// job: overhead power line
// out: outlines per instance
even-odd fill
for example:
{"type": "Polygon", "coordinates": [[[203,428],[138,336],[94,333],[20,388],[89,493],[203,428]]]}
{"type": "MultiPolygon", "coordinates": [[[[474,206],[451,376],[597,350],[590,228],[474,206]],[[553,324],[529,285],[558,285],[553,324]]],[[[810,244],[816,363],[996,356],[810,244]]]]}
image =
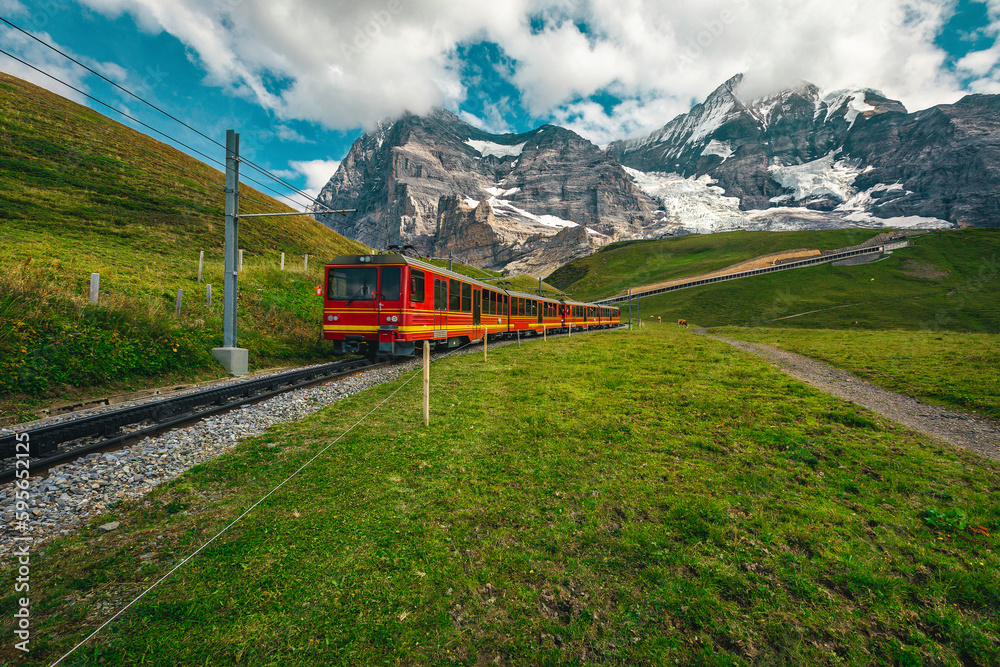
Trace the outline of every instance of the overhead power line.
{"type": "MultiPolygon", "coordinates": [[[[7,19],[0,17],[1,21],[110,84],[135,99],[143,103],[219,147],[225,150],[225,145],[163,109],[93,69],[47,42],[21,28],[7,19]]],[[[287,182],[265,168],[242,156],[240,162],[281,184],[316,205],[324,208],[320,202],[310,195],[287,182]]],[[[224,167],[221,163],[186,145],[174,139],[170,139],[180,145],[224,167]]],[[[135,119],[131,119],[166,137],[167,135],[135,119]]],[[[109,106],[77,89],[72,88],[97,102],[109,106]]],[[[22,60],[14,58],[38,71],[41,71],[22,60]]],[[[251,181],[259,184],[259,182],[246,177],[251,181]]],[[[59,81],[65,85],[70,86],[66,82],[59,81]]],[[[305,207],[299,202],[294,202],[298,205],[305,207]]],[[[52,78],[49,74],[41,72],[52,78]]]]}

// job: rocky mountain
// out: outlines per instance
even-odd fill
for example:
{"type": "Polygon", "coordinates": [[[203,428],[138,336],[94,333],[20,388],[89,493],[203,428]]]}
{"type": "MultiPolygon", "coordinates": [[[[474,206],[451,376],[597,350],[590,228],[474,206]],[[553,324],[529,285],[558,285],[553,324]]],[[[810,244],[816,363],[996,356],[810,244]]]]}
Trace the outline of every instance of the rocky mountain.
{"type": "Polygon", "coordinates": [[[840,226],[851,224],[947,226],[951,223],[997,226],[1000,190],[1000,96],[970,95],[954,105],[941,105],[911,115],[902,104],[868,88],[824,92],[806,81],[774,94],[752,98],[744,94],[744,77],[740,74],[723,84],[704,101],[645,138],[611,143],[608,150],[618,156],[636,180],[647,180],[646,190],[662,202],[666,217],[692,231],[707,231],[683,212],[670,211],[681,185],[689,190],[707,190],[732,201],[715,201],[729,216],[717,217],[708,231],[731,228],[783,228],[787,225],[840,226]]]}
{"type": "Polygon", "coordinates": [[[470,264],[543,276],[556,267],[615,240],[735,230],[819,229],[856,226],[944,228],[956,225],[999,226],[1000,222],[1000,96],[971,95],[954,104],[909,113],[902,104],[872,89],[824,91],[806,81],[767,95],[752,94],[745,78],[737,74],[700,103],[645,138],[612,142],[605,151],[567,129],[548,124],[524,134],[493,135],[474,128],[443,109],[422,117],[409,114],[360,137],[318,198],[325,207],[359,209],[356,216],[317,216],[335,231],[378,248],[409,243],[424,255],[454,256],[470,264]]]}
{"type": "Polygon", "coordinates": [[[613,240],[626,237],[653,214],[658,205],[636,185],[621,166],[617,158],[569,130],[548,124],[525,134],[494,135],[476,129],[449,112],[439,109],[424,117],[409,114],[396,121],[383,124],[358,139],[318,198],[325,207],[358,209],[356,216],[317,216],[323,222],[338,232],[376,248],[408,244],[424,255],[445,256],[451,253],[462,261],[489,268],[508,268],[521,273],[545,275],[556,267],[613,240]]]}

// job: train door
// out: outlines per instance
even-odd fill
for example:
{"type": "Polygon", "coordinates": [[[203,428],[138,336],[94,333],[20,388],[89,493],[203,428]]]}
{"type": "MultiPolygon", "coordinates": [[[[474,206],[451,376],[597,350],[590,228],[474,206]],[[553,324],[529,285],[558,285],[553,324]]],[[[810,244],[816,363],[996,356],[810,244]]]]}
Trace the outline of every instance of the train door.
{"type": "Polygon", "coordinates": [[[386,347],[391,348],[402,320],[402,266],[382,266],[381,270],[379,290],[376,294],[376,309],[378,314],[380,350],[386,347]]]}
{"type": "Polygon", "coordinates": [[[472,308],[473,312],[473,325],[477,327],[481,326],[481,290],[474,288],[473,291],[473,304],[472,308]]]}
{"type": "Polygon", "coordinates": [[[446,280],[434,278],[434,330],[433,335],[434,339],[442,339],[447,338],[447,319],[448,297],[448,284],[446,280]]]}

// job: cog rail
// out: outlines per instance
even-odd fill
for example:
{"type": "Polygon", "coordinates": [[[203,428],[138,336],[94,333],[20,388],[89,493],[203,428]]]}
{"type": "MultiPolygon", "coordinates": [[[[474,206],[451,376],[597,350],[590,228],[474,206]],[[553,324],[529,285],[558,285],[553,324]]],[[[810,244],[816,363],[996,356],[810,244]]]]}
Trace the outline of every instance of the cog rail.
{"type": "MultiPolygon", "coordinates": [[[[209,389],[180,396],[44,426],[0,437],[0,461],[11,462],[18,454],[18,437],[27,434],[28,455],[32,461],[32,468],[49,466],[96,451],[110,448],[125,441],[138,439],[250,403],[261,401],[276,395],[315,384],[359,370],[381,367],[383,363],[373,364],[365,358],[331,363],[209,389]],[[99,441],[73,448],[41,461],[36,460],[59,451],[63,444],[95,438],[99,441]],[[121,434],[124,427],[150,423],[155,425],[121,434]]],[[[13,469],[0,472],[0,482],[14,478],[13,469]]],[[[24,457],[24,443],[19,453],[24,457]]]]}

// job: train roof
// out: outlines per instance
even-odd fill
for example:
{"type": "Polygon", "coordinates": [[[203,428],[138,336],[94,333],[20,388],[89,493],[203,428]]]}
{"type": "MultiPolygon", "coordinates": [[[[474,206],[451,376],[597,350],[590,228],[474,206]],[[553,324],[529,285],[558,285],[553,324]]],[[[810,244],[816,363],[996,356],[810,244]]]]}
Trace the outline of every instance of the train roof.
{"type": "Polygon", "coordinates": [[[507,289],[477,280],[466,275],[458,273],[422,260],[404,255],[391,253],[389,254],[361,255],[351,255],[339,256],[328,262],[327,265],[383,265],[404,264],[426,270],[455,279],[476,284],[484,288],[496,290],[514,296],[581,306],[593,306],[594,304],[565,298],[549,297],[507,289]],[[363,263],[361,257],[368,258],[363,263]]]}

